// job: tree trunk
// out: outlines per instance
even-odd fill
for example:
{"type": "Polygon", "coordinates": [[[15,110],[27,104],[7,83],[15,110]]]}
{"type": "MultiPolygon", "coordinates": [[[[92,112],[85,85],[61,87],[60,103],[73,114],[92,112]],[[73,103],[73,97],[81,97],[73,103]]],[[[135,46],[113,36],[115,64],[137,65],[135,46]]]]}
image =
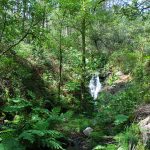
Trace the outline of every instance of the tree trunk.
{"type": "Polygon", "coordinates": [[[20,13],[20,5],[19,0],[16,0],[17,13],[20,13]]]}
{"type": "Polygon", "coordinates": [[[44,30],[45,26],[46,16],[46,6],[44,6],[43,16],[42,20],[43,18],[42,23],[42,27],[44,30]]]}
{"type": "Polygon", "coordinates": [[[86,47],[85,38],[86,34],[85,36],[86,27],[85,22],[85,16],[82,21],[82,32],[81,30],[82,38],[82,66],[81,81],[81,101],[82,107],[85,111],[86,106],[84,105],[86,104],[85,101],[85,78],[86,64],[86,59],[85,61],[86,57],[85,54],[86,56],[86,47]]]}
{"type": "Polygon", "coordinates": [[[62,65],[63,61],[62,50],[62,22],[61,24],[59,34],[59,78],[58,91],[58,96],[59,96],[58,98],[60,101],[61,97],[61,92],[62,78],[62,71],[63,63],[62,65]]]}
{"type": "Polygon", "coordinates": [[[24,32],[25,26],[26,14],[27,4],[26,0],[23,0],[23,16],[22,29],[23,33],[24,32]]]}

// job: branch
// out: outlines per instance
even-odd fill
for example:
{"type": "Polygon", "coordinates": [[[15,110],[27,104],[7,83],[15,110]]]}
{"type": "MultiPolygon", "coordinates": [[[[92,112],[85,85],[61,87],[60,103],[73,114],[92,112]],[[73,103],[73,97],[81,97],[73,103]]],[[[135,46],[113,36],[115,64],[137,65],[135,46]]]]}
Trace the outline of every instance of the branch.
{"type": "Polygon", "coordinates": [[[7,49],[0,54],[2,55],[6,53],[6,52],[10,50],[17,45],[26,38],[29,33],[29,31],[27,31],[27,33],[18,41],[12,45],[7,49]]]}
{"type": "Polygon", "coordinates": [[[28,33],[29,35],[30,33],[31,28],[38,24],[39,22],[40,21],[36,22],[33,26],[32,24],[29,29],[27,31],[21,38],[20,40],[19,40],[15,43],[9,47],[4,51],[0,54],[0,56],[4,55],[6,52],[10,50],[16,46],[27,37],[28,33]]]}
{"type": "Polygon", "coordinates": [[[147,0],[144,1],[140,3],[139,3],[138,7],[142,6],[143,4],[147,2],[147,0]]]}
{"type": "Polygon", "coordinates": [[[97,3],[93,9],[95,12],[97,7],[97,6],[101,4],[101,3],[107,1],[105,0],[101,0],[98,2],[97,3]]]}
{"type": "Polygon", "coordinates": [[[141,11],[145,10],[150,8],[150,6],[149,6],[142,8],[141,11]]]}

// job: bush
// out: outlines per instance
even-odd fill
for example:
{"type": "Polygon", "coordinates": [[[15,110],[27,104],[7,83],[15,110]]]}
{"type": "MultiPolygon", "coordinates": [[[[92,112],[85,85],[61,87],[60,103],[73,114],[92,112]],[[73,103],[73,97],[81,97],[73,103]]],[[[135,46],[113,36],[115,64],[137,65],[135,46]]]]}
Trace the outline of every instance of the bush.
{"type": "Polygon", "coordinates": [[[131,125],[131,126],[126,129],[123,133],[118,134],[115,138],[118,143],[119,147],[120,147],[125,150],[127,150],[132,147],[136,147],[138,144],[140,137],[140,131],[138,126],[134,124],[131,125]]]}
{"type": "MultiPolygon", "coordinates": [[[[63,137],[63,133],[62,135],[61,130],[59,127],[63,122],[67,122],[69,117],[71,117],[72,113],[71,112],[67,112],[64,114],[61,113],[61,109],[59,108],[55,108],[50,111],[46,109],[41,107],[42,105],[43,104],[39,104],[39,108],[37,105],[34,105],[36,100],[30,101],[28,101],[24,99],[18,98],[13,98],[15,99],[10,99],[8,104],[2,109],[6,113],[11,113],[13,116],[13,120],[8,122],[10,128],[13,130],[13,135],[11,135],[11,138],[12,138],[18,142],[22,143],[22,147],[29,149],[33,147],[39,149],[40,147],[54,149],[63,149],[61,145],[61,142],[59,142],[59,139],[63,137]]],[[[1,141],[6,141],[7,139],[4,135],[1,141]]],[[[3,130],[5,131],[6,130],[7,132],[7,128],[3,130]]],[[[5,146],[5,143],[2,144],[5,146]]]]}
{"type": "Polygon", "coordinates": [[[131,73],[133,72],[133,68],[135,68],[136,67],[139,56],[139,54],[135,52],[132,52],[128,50],[119,50],[121,51],[117,51],[112,54],[110,58],[109,63],[112,67],[113,65],[117,70],[117,68],[123,72],[126,73],[131,73]]]}

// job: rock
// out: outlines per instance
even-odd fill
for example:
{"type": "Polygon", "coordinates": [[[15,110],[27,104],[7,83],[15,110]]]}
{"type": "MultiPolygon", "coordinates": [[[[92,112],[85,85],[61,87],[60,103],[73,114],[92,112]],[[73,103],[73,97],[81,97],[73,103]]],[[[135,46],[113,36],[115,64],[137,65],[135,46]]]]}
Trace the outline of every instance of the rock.
{"type": "Polygon", "coordinates": [[[91,127],[88,127],[84,130],[83,131],[84,135],[89,136],[93,130],[91,127]]]}
{"type": "Polygon", "coordinates": [[[141,122],[139,121],[143,120],[149,116],[150,116],[150,104],[146,104],[144,105],[140,105],[136,110],[134,114],[135,114],[135,119],[137,122],[141,122]]]}
{"type": "Polygon", "coordinates": [[[150,116],[146,117],[143,121],[142,119],[139,123],[139,127],[142,134],[143,143],[146,147],[148,141],[150,140],[150,116]]]}
{"type": "Polygon", "coordinates": [[[120,71],[119,71],[115,73],[115,75],[120,76],[125,75],[120,71]]]}
{"type": "MultiPolygon", "coordinates": [[[[132,76],[131,78],[130,74],[125,74],[127,75],[124,74],[120,71],[119,71],[114,74],[118,77],[117,78],[114,82],[113,80],[113,85],[109,86],[109,85],[104,86],[102,90],[102,91],[106,91],[112,93],[110,94],[114,94],[124,89],[125,88],[127,83],[132,80],[132,76]]],[[[111,78],[114,76],[109,77],[111,78]]]]}
{"type": "Polygon", "coordinates": [[[114,84],[122,83],[126,83],[130,81],[132,79],[130,75],[120,75],[118,80],[115,81],[114,84]]]}
{"type": "Polygon", "coordinates": [[[88,137],[86,137],[83,133],[73,132],[72,132],[69,138],[70,143],[67,149],[66,147],[66,150],[90,150],[91,149],[90,146],[91,148],[90,139],[89,141],[88,137]]]}

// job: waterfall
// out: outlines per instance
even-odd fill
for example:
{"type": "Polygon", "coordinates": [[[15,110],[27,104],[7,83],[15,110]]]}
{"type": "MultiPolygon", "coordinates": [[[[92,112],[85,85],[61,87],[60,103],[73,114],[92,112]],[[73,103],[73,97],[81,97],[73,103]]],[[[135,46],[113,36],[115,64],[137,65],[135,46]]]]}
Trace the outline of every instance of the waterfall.
{"type": "Polygon", "coordinates": [[[98,75],[94,74],[91,79],[89,85],[90,93],[94,100],[96,100],[98,96],[98,95],[102,88],[102,86],[100,82],[99,77],[98,75]]]}

